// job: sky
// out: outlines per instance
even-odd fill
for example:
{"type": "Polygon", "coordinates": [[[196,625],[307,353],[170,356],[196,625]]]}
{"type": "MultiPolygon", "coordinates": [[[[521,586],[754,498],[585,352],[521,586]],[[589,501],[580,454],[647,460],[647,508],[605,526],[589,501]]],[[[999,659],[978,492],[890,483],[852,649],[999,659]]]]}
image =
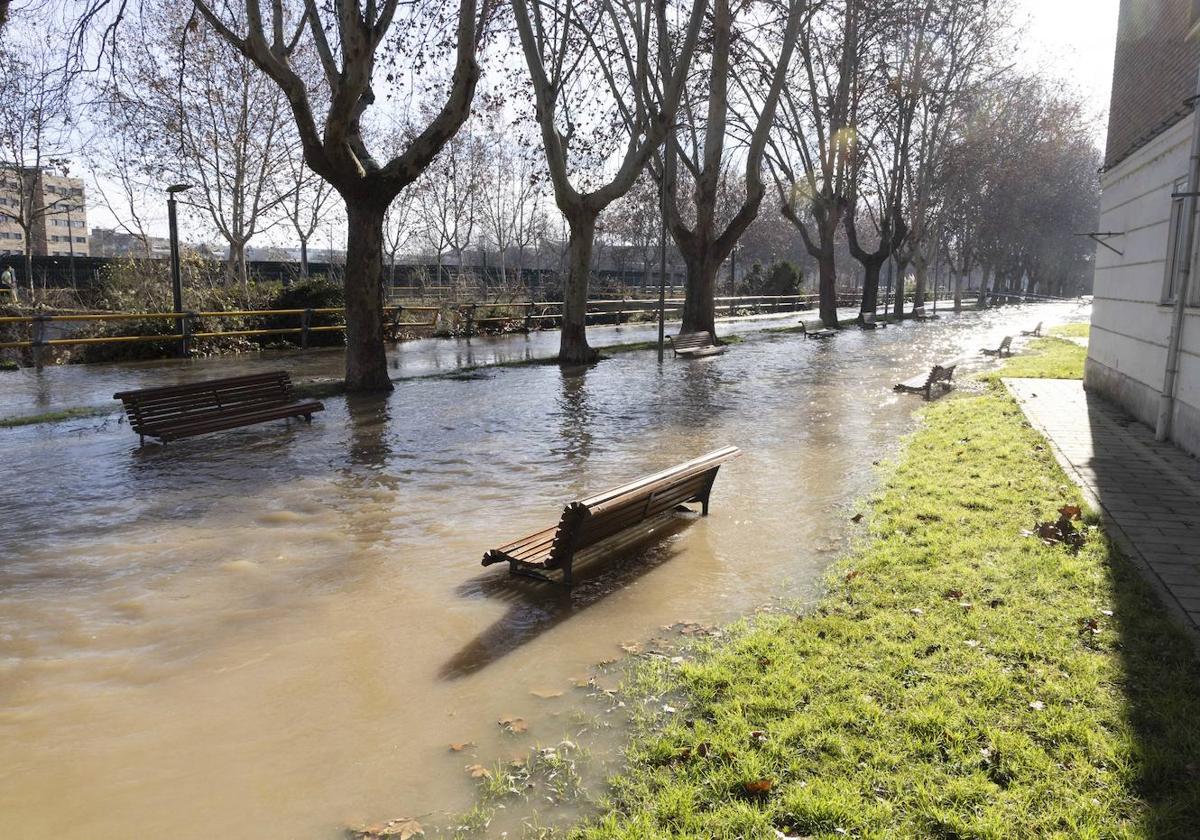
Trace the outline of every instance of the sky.
{"type": "MultiPolygon", "coordinates": [[[[1053,77],[1067,80],[1087,98],[1095,115],[1097,144],[1103,150],[1111,88],[1119,5],[1119,0],[1017,0],[1021,10],[1018,15],[1025,17],[1024,53],[1016,60],[1027,69],[1043,68],[1053,77]]],[[[1019,16],[1013,24],[1021,25],[1019,16]]]]}

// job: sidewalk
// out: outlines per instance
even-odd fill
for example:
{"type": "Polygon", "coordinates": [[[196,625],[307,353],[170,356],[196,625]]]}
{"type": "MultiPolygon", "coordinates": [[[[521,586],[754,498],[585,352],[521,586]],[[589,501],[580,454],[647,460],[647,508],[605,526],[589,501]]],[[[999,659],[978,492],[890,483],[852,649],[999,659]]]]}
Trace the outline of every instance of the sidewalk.
{"type": "Polygon", "coordinates": [[[1003,380],[1032,424],[1051,441],[1057,459],[1105,519],[1111,537],[1144,571],[1165,602],[1182,619],[1196,641],[1200,642],[1200,462],[1169,444],[1156,442],[1152,431],[1099,398],[1085,392],[1079,380],[1009,379],[1003,380]]]}

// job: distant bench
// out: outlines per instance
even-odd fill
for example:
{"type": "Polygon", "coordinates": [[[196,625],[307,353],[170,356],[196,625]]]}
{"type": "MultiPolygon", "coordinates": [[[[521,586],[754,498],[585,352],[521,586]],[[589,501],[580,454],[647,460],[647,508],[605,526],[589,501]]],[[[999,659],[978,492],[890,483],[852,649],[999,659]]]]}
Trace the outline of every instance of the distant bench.
{"type": "Polygon", "coordinates": [[[932,396],[932,389],[934,385],[939,385],[945,390],[949,390],[952,386],[952,379],[957,366],[956,360],[939,364],[935,364],[927,375],[914,377],[894,386],[894,391],[901,392],[923,394],[925,400],[930,400],[932,396]]]}
{"type": "Polygon", "coordinates": [[[701,332],[682,333],[676,336],[669,336],[674,356],[695,357],[722,354],[726,348],[716,344],[715,336],[711,332],[703,331],[701,332]]]}
{"type": "Polygon", "coordinates": [[[1039,322],[1034,329],[1021,331],[1022,336],[1040,337],[1042,332],[1043,322],[1039,322]]]}
{"type": "Polygon", "coordinates": [[[1005,336],[997,349],[981,348],[981,351],[984,355],[997,357],[1001,358],[1012,355],[1011,350],[1012,336],[1005,336]]]}
{"type": "Polygon", "coordinates": [[[703,515],[707,515],[711,490],[720,466],[742,453],[731,445],[687,462],[565,506],[558,524],[531,534],[485,553],[482,560],[484,566],[507,562],[512,574],[550,581],[545,571],[561,570],[563,584],[572,585],[573,562],[577,553],[653,520],[670,515],[680,504],[701,503],[703,515]]]}
{"type": "Polygon", "coordinates": [[[285,371],[209,380],[183,385],[151,388],[115,393],[114,398],[122,401],[132,429],[138,434],[143,445],[147,436],[165,442],[176,439],[280,419],[302,417],[310,423],[312,412],[324,410],[322,402],[295,402],[290,377],[285,371]]]}
{"type": "Polygon", "coordinates": [[[824,339],[833,337],[837,335],[837,331],[830,328],[825,328],[823,321],[818,321],[811,325],[802,320],[800,323],[801,331],[806,338],[824,339]]]}

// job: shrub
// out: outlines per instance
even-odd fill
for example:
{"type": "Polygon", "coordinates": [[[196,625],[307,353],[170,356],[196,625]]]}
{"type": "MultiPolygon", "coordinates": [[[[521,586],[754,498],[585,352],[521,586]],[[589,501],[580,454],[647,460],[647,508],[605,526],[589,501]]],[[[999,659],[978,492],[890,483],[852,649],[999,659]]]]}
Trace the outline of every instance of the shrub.
{"type": "MultiPolygon", "coordinates": [[[[343,286],[321,279],[310,279],[279,290],[267,303],[266,309],[302,309],[342,308],[345,304],[345,295],[343,286]]],[[[259,320],[262,329],[285,329],[300,326],[300,315],[270,315],[259,320]]],[[[309,337],[309,346],[344,346],[344,333],[340,331],[313,332],[309,337]]],[[[340,314],[313,314],[311,326],[330,326],[344,324],[344,317],[340,314]]],[[[286,334],[277,336],[262,336],[262,342],[277,341],[298,346],[302,343],[300,334],[286,334]]]]}

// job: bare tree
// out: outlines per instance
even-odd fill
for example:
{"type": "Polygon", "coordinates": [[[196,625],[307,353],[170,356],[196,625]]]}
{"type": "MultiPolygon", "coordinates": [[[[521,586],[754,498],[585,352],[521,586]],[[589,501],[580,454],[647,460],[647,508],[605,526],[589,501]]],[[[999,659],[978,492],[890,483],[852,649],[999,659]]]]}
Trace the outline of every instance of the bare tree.
{"type": "Polygon", "coordinates": [[[492,0],[459,0],[457,13],[447,15],[438,3],[399,4],[398,0],[344,0],[330,5],[304,0],[302,11],[281,0],[265,5],[258,0],[246,0],[242,13],[232,14],[230,5],[195,0],[196,8],[218,32],[278,85],[287,97],[308,166],[332,185],[345,200],[347,215],[346,314],[346,385],[350,391],[390,390],[384,342],[382,267],[383,218],[399,191],[416,180],[468,117],[480,71],[477,55],[494,9],[492,0]],[[436,66],[442,43],[451,44],[453,68],[440,106],[398,155],[379,162],[368,147],[364,134],[363,116],[375,102],[381,47],[398,63],[411,59],[417,68],[436,66]],[[324,72],[321,82],[307,82],[292,62],[302,42],[315,50],[324,72]],[[313,109],[320,100],[329,103],[322,114],[313,109]],[[321,97],[314,97],[314,85],[324,87],[321,97]]]}
{"type": "Polygon", "coordinates": [[[417,232],[415,226],[420,193],[414,186],[401,192],[393,201],[386,212],[384,222],[384,240],[383,245],[389,268],[388,281],[389,285],[395,285],[395,269],[397,258],[411,242],[417,232]]]}
{"type": "Polygon", "coordinates": [[[425,240],[437,255],[439,278],[443,269],[443,255],[448,250],[454,254],[459,279],[464,275],[464,253],[474,244],[480,222],[481,193],[485,175],[482,142],[475,132],[466,128],[449,140],[418,183],[425,228],[425,240]]]}
{"type": "Polygon", "coordinates": [[[569,227],[559,359],[561,364],[588,364],[599,358],[586,339],[587,294],[596,226],[600,213],[630,189],[652,154],[659,147],[673,121],[703,19],[705,0],[694,0],[682,32],[673,32],[668,22],[667,3],[644,0],[598,0],[592,4],[574,0],[545,0],[534,5],[528,0],[513,0],[512,7],[532,86],[535,107],[555,200],[569,227]],[[610,159],[616,166],[611,174],[601,172],[610,159]]]}
{"type": "Polygon", "coordinates": [[[70,150],[70,104],[67,81],[57,70],[47,42],[34,38],[19,48],[6,39],[0,42],[0,184],[17,198],[12,203],[0,204],[0,215],[16,223],[22,230],[25,280],[33,298],[34,286],[32,258],[35,228],[45,225],[49,217],[56,217],[79,206],[83,196],[47,189],[42,176],[44,169],[63,167],[70,150]]]}
{"type": "Polygon", "coordinates": [[[781,212],[798,230],[806,248],[817,263],[820,319],[828,326],[838,325],[836,250],[837,233],[846,207],[845,197],[850,174],[853,133],[854,82],[859,77],[862,52],[859,47],[859,5],[865,0],[830,0],[805,19],[798,35],[798,59],[783,90],[777,122],[777,131],[772,133],[767,159],[781,202],[781,212]]]}
{"type": "Polygon", "coordinates": [[[290,149],[287,159],[289,189],[282,202],[300,245],[300,273],[303,278],[309,278],[309,260],[308,245],[324,219],[333,196],[333,187],[307,168],[298,149],[290,149]]]}
{"type": "Polygon", "coordinates": [[[778,10],[751,12],[751,6],[740,5],[741,18],[728,0],[714,0],[698,71],[684,92],[681,110],[687,119],[668,137],[672,153],[665,156],[664,206],[668,227],[688,269],[682,331],[715,333],[715,292],[717,272],[757,213],[766,190],[762,178],[763,157],[803,18],[809,9],[806,0],[789,0],[778,10]],[[732,201],[733,186],[726,176],[730,162],[727,151],[731,138],[731,119],[745,134],[738,150],[744,159],[741,201],[732,201]],[[680,206],[678,163],[683,163],[692,193],[689,205],[680,206]],[[778,46],[755,46],[755,39],[778,46]],[[729,88],[736,74],[734,92],[729,88]],[[728,212],[719,213],[723,203],[728,212]]]}
{"type": "Polygon", "coordinates": [[[482,176],[483,195],[479,205],[481,223],[484,229],[484,234],[496,251],[499,263],[501,283],[507,285],[508,252],[516,247],[519,255],[517,268],[519,277],[524,250],[532,243],[535,234],[534,225],[540,193],[537,174],[529,154],[509,139],[508,130],[500,130],[493,135],[485,150],[484,170],[482,176]]]}
{"type": "Polygon", "coordinates": [[[190,3],[172,1],[145,8],[138,27],[139,39],[125,39],[101,99],[112,123],[126,132],[126,145],[141,147],[144,175],[157,179],[165,177],[190,184],[197,189],[188,195],[187,205],[207,221],[226,243],[228,276],[248,292],[246,248],[253,238],[278,220],[274,212],[290,193],[288,163],[294,139],[288,132],[287,101],[280,90],[223,40],[213,28],[197,19],[190,3]]]}

